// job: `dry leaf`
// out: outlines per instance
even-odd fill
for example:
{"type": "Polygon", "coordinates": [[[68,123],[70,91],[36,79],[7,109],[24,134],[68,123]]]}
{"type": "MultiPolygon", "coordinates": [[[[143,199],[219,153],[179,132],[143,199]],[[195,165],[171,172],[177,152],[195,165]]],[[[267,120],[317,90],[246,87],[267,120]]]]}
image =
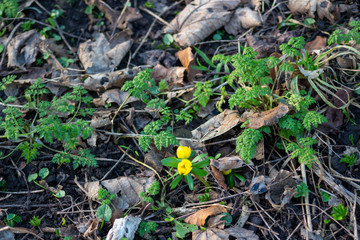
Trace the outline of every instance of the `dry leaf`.
{"type": "Polygon", "coordinates": [[[111,111],[109,110],[101,110],[94,112],[91,120],[90,127],[94,128],[95,129],[101,128],[107,126],[111,124],[111,120],[110,119],[111,115],[111,111]]]}
{"type": "Polygon", "coordinates": [[[335,20],[334,15],[333,15],[329,12],[333,11],[333,7],[331,2],[328,0],[317,0],[317,13],[318,17],[322,20],[325,16],[331,23],[334,23],[335,20]]]}
{"type": "Polygon", "coordinates": [[[7,49],[8,60],[7,67],[18,67],[23,68],[23,66],[28,66],[32,64],[32,63],[36,61],[36,56],[38,52],[38,45],[40,42],[40,34],[35,30],[31,30],[20,34],[13,38],[9,43],[7,49]]]}
{"type": "Polygon", "coordinates": [[[225,240],[229,239],[229,234],[225,231],[220,229],[214,228],[207,228],[205,231],[201,230],[197,230],[193,232],[192,236],[192,240],[225,240]]]}
{"type": "MultiPolygon", "coordinates": [[[[106,15],[105,16],[111,23],[113,25],[115,24],[120,14],[120,12],[113,9],[104,1],[102,0],[86,0],[85,2],[88,6],[92,6],[96,4],[97,8],[102,12],[106,15]]],[[[117,28],[124,29],[128,27],[128,24],[142,18],[142,16],[136,8],[131,7],[127,7],[125,12],[119,22],[117,26],[117,28]]]]}
{"type": "Polygon", "coordinates": [[[315,36],[317,37],[312,41],[306,43],[305,46],[305,50],[306,50],[311,53],[312,52],[315,50],[323,50],[327,45],[327,39],[323,37],[319,36],[315,36]]]}
{"type": "Polygon", "coordinates": [[[86,193],[87,197],[92,200],[98,199],[98,191],[101,187],[100,186],[100,182],[98,181],[94,181],[96,182],[88,182],[84,184],[84,188],[87,192],[86,193]]]}
{"type": "Polygon", "coordinates": [[[228,211],[222,206],[216,205],[198,211],[195,213],[187,217],[184,221],[185,222],[189,224],[193,224],[199,226],[199,227],[204,225],[208,217],[211,216],[217,215],[222,213],[226,213],[228,211]]]}
{"type": "Polygon", "coordinates": [[[249,189],[251,193],[256,195],[258,194],[262,194],[266,192],[267,191],[267,187],[265,181],[265,177],[264,175],[260,175],[260,176],[253,178],[253,179],[249,187],[249,189]]]}
{"type": "MultiPolygon", "coordinates": [[[[119,89],[112,89],[104,92],[101,96],[101,98],[93,99],[93,103],[97,106],[104,106],[108,103],[116,103],[119,105],[120,105],[124,102],[128,95],[128,92],[124,92],[119,89]]],[[[130,96],[126,102],[127,104],[138,101],[138,99],[130,96]]]]}
{"type": "Polygon", "coordinates": [[[307,14],[311,17],[314,18],[314,13],[316,10],[316,8],[317,0],[289,0],[288,7],[292,13],[307,14]]]}
{"type": "Polygon", "coordinates": [[[277,123],[279,119],[286,115],[289,110],[288,106],[282,103],[281,102],[278,106],[272,109],[259,113],[252,114],[251,116],[247,117],[246,121],[247,120],[249,120],[249,123],[245,126],[248,128],[257,129],[263,126],[269,126],[277,123]]]}
{"type": "Polygon", "coordinates": [[[241,167],[246,164],[245,163],[239,156],[231,156],[227,157],[223,157],[218,159],[211,159],[209,164],[215,167],[220,171],[226,171],[232,169],[236,169],[241,167]]]}
{"type": "Polygon", "coordinates": [[[273,207],[277,208],[281,208],[287,204],[289,203],[293,196],[297,193],[295,189],[297,182],[293,177],[293,173],[285,170],[280,170],[276,176],[273,180],[268,186],[269,190],[265,197],[269,200],[273,207]]]}
{"type": "Polygon", "coordinates": [[[213,32],[222,27],[231,19],[232,11],[242,0],[229,0],[225,1],[215,0],[195,0],[187,5],[170,23],[172,27],[167,26],[164,30],[165,33],[175,33],[173,37],[176,42],[185,47],[193,45],[211,35],[213,32]]]}
{"type": "Polygon", "coordinates": [[[253,231],[249,230],[239,227],[232,227],[224,230],[225,232],[239,240],[258,240],[259,238],[253,231]]]}
{"type": "Polygon", "coordinates": [[[229,189],[229,188],[225,180],[225,178],[221,171],[218,170],[215,166],[211,165],[210,166],[214,176],[218,182],[224,189],[226,191],[230,190],[229,189]]]}
{"type": "Polygon", "coordinates": [[[249,28],[261,26],[262,23],[257,11],[251,10],[250,8],[246,7],[244,8],[238,8],[235,12],[235,13],[231,18],[229,22],[224,26],[225,30],[230,34],[235,35],[239,34],[238,33],[241,29],[241,27],[247,29],[249,28]]]}
{"type": "MultiPolygon", "coordinates": [[[[339,129],[339,128],[343,123],[344,115],[341,109],[337,109],[329,107],[327,110],[325,117],[327,118],[328,122],[324,123],[324,126],[327,126],[333,129],[339,129]]],[[[351,92],[348,91],[342,88],[336,92],[336,97],[337,95],[340,99],[333,97],[332,102],[334,106],[339,108],[349,101],[349,98],[351,98],[351,92]]]]}
{"type": "Polygon", "coordinates": [[[201,74],[202,72],[203,71],[192,69],[191,70],[191,66],[193,66],[197,65],[196,60],[192,51],[191,47],[189,47],[176,53],[176,55],[179,59],[183,66],[186,68],[188,80],[191,81],[193,81],[197,79],[195,78],[197,74],[201,74]]]}
{"type": "Polygon", "coordinates": [[[116,219],[113,226],[109,231],[107,235],[106,240],[119,240],[123,238],[125,238],[129,240],[133,240],[135,236],[135,234],[141,221],[142,221],[141,217],[137,216],[132,216],[128,215],[124,218],[122,218],[116,219]]]}
{"type": "Polygon", "coordinates": [[[103,33],[101,33],[96,36],[95,40],[89,40],[85,42],[80,44],[79,49],[79,58],[85,69],[87,73],[94,74],[94,73],[109,72],[113,71],[119,64],[123,58],[129,50],[131,46],[133,41],[131,39],[123,42],[119,42],[116,44],[110,44],[103,33]]]}
{"type": "Polygon", "coordinates": [[[116,194],[120,192],[121,192],[121,196],[120,199],[124,200],[129,206],[133,206],[141,200],[139,197],[139,193],[142,192],[146,192],[146,191],[149,187],[155,180],[153,177],[147,178],[149,177],[143,177],[139,178],[133,177],[119,177],[119,178],[108,180],[102,181],[101,184],[112,194],[116,194]]]}
{"type": "Polygon", "coordinates": [[[203,142],[221,135],[226,132],[228,131],[237,125],[241,122],[241,119],[238,112],[236,110],[232,110],[226,109],[225,111],[212,118],[194,130],[192,132],[193,137],[203,142]]]}
{"type": "Polygon", "coordinates": [[[153,68],[153,72],[151,74],[153,78],[157,81],[159,81],[164,78],[170,88],[175,87],[179,87],[184,85],[183,81],[184,79],[184,75],[185,67],[173,67],[168,69],[163,66],[159,64],[158,64],[153,68]]]}
{"type": "Polygon", "coordinates": [[[359,13],[359,11],[358,7],[356,3],[352,3],[354,4],[339,4],[339,10],[341,13],[346,12],[352,14],[353,14],[359,13]]]}

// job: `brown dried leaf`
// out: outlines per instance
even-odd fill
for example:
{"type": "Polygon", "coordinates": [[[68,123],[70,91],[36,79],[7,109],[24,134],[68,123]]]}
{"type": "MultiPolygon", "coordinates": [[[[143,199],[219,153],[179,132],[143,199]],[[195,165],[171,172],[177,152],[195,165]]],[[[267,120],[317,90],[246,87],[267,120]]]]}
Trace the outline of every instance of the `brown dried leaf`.
{"type": "Polygon", "coordinates": [[[312,41],[306,43],[305,46],[305,50],[306,50],[311,53],[312,52],[315,50],[323,50],[327,45],[327,39],[323,37],[319,36],[315,36],[317,37],[312,41]]]}
{"type": "Polygon", "coordinates": [[[25,32],[18,35],[11,40],[7,48],[8,61],[7,66],[10,67],[18,67],[23,68],[23,66],[28,66],[36,61],[36,56],[38,52],[38,45],[40,42],[40,34],[35,30],[31,30],[26,32],[25,32]]]}
{"type": "Polygon", "coordinates": [[[269,126],[274,124],[277,123],[280,118],[286,115],[289,110],[288,106],[282,103],[281,103],[276,107],[274,108],[260,113],[256,113],[252,115],[247,118],[249,120],[249,124],[246,125],[247,128],[257,129],[263,126],[269,126]]]}
{"type": "Polygon", "coordinates": [[[325,16],[331,23],[334,23],[335,19],[333,14],[329,13],[331,12],[335,9],[334,8],[332,4],[329,0],[317,0],[317,13],[318,17],[322,20],[325,16]]]}
{"type": "MultiPolygon", "coordinates": [[[[329,107],[326,113],[325,117],[327,118],[328,122],[323,125],[328,126],[334,129],[338,129],[343,123],[344,115],[341,109],[336,109],[329,107]]],[[[342,88],[337,91],[336,94],[340,99],[333,97],[332,102],[335,106],[339,108],[341,107],[348,102],[351,97],[351,93],[347,90],[342,88]]]]}
{"type": "Polygon", "coordinates": [[[229,189],[228,185],[226,183],[225,178],[221,171],[218,170],[215,166],[211,165],[210,166],[214,176],[218,182],[224,189],[226,191],[230,190],[229,189]]]}
{"type": "MultiPolygon", "coordinates": [[[[102,0],[86,0],[85,3],[90,6],[96,5],[99,10],[104,13],[106,18],[110,21],[112,25],[114,25],[120,15],[120,12],[113,9],[104,1],[102,0]]],[[[131,7],[127,7],[122,17],[119,21],[117,28],[124,29],[128,27],[128,24],[142,18],[142,16],[136,8],[131,7]]]]}
{"type": "Polygon", "coordinates": [[[311,17],[314,18],[314,13],[316,10],[316,6],[317,0],[289,0],[288,7],[292,13],[307,14],[311,17]]]}
{"type": "Polygon", "coordinates": [[[256,195],[258,194],[262,194],[266,192],[267,190],[266,182],[265,181],[265,177],[264,175],[260,175],[260,176],[253,178],[253,179],[249,187],[249,189],[251,193],[256,195]]]}
{"type": "Polygon", "coordinates": [[[208,217],[211,216],[217,215],[221,213],[225,213],[228,211],[222,206],[216,205],[198,211],[195,213],[187,217],[184,221],[185,222],[189,224],[193,224],[199,226],[199,227],[204,225],[208,217]]]}
{"type": "Polygon", "coordinates": [[[258,13],[258,12],[253,10],[248,7],[244,7],[246,8],[238,8],[235,12],[235,13],[231,18],[229,22],[224,26],[226,31],[230,34],[235,35],[239,34],[238,33],[241,29],[241,27],[247,29],[249,28],[261,26],[262,22],[258,13]]]}
{"type": "Polygon", "coordinates": [[[172,27],[167,26],[163,31],[167,33],[174,33],[174,40],[182,46],[190,46],[204,39],[218,29],[224,26],[229,21],[232,14],[232,11],[242,0],[229,0],[225,1],[213,0],[195,0],[187,5],[170,23],[172,27]]]}
{"type": "Polygon", "coordinates": [[[359,13],[359,11],[358,7],[356,3],[352,3],[354,4],[339,4],[339,10],[341,13],[346,12],[352,14],[353,14],[359,13]]]}
{"type": "Polygon", "coordinates": [[[95,112],[94,111],[90,125],[90,127],[91,127],[95,129],[101,128],[107,126],[111,124],[111,118],[110,120],[111,112],[110,110],[106,110],[102,111],[100,110],[95,112]]]}
{"type": "Polygon", "coordinates": [[[116,194],[120,192],[121,192],[121,196],[120,198],[126,202],[129,206],[133,206],[134,205],[139,201],[140,201],[139,194],[141,192],[145,192],[149,187],[155,180],[153,177],[147,178],[149,177],[142,177],[138,178],[134,177],[119,177],[119,178],[108,180],[102,181],[101,184],[112,194],[116,194]]]}
{"type": "Polygon", "coordinates": [[[221,135],[226,132],[228,131],[237,125],[241,122],[241,119],[238,112],[234,110],[232,110],[226,109],[225,111],[212,118],[194,130],[192,132],[193,137],[203,142],[221,135]]]}
{"type": "Polygon", "coordinates": [[[214,228],[207,228],[205,231],[201,230],[197,230],[193,232],[192,236],[192,240],[225,240],[229,239],[229,234],[225,231],[220,229],[214,228]]]}
{"type": "Polygon", "coordinates": [[[123,58],[129,50],[131,46],[133,41],[130,39],[123,42],[119,42],[116,44],[110,44],[106,38],[104,34],[101,33],[96,36],[95,42],[94,40],[89,40],[80,44],[79,49],[79,58],[85,69],[87,73],[94,74],[94,73],[109,72],[113,71],[119,64],[123,58]]]}
{"type": "Polygon", "coordinates": [[[237,239],[242,240],[258,240],[259,238],[253,231],[249,230],[239,227],[232,227],[224,230],[225,232],[234,237],[237,239]]]}
{"type": "Polygon", "coordinates": [[[190,67],[197,65],[194,55],[192,52],[192,51],[191,47],[189,47],[176,53],[176,55],[179,59],[183,66],[186,68],[188,80],[191,81],[192,81],[196,80],[195,76],[198,74],[201,74],[202,71],[193,69],[190,67]]]}
{"type": "Polygon", "coordinates": [[[178,67],[166,68],[160,64],[158,64],[153,68],[152,77],[157,81],[159,81],[164,78],[170,88],[175,87],[183,86],[184,75],[185,67],[178,67]]]}
{"type": "Polygon", "coordinates": [[[209,164],[215,167],[220,171],[226,171],[232,169],[236,169],[241,167],[246,164],[245,163],[239,156],[231,156],[227,157],[223,157],[218,159],[211,159],[209,164]]]}
{"type": "MultiPolygon", "coordinates": [[[[112,89],[104,92],[101,96],[101,98],[93,99],[93,103],[97,106],[104,106],[108,103],[116,103],[119,105],[121,105],[124,101],[127,98],[128,94],[127,92],[124,92],[119,89],[112,89]]],[[[126,102],[128,104],[132,102],[138,101],[138,99],[130,96],[126,102]]]]}

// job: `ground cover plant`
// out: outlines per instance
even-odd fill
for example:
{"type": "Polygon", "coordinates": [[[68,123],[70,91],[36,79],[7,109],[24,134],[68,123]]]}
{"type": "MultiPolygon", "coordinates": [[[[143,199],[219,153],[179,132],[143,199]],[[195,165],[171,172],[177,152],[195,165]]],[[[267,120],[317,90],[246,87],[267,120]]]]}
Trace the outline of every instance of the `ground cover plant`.
{"type": "Polygon", "coordinates": [[[360,35],[359,3],[355,1],[188,1],[95,1],[43,1],[0,1],[0,239],[267,239],[357,239],[359,235],[360,127],[359,81],[360,35]]]}

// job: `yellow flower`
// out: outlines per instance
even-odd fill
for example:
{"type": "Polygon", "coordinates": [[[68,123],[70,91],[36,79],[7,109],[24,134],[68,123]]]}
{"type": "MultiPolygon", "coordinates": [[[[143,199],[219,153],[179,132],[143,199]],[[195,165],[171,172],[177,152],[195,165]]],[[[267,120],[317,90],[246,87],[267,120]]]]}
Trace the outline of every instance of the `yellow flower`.
{"type": "Polygon", "coordinates": [[[232,171],[232,169],[227,170],[225,172],[225,170],[221,172],[225,175],[229,175],[232,171]]]}
{"type": "Polygon", "coordinates": [[[181,159],[188,159],[190,157],[191,153],[191,148],[189,147],[184,146],[180,146],[177,148],[177,152],[176,153],[178,158],[181,159]]]}
{"type": "Polygon", "coordinates": [[[184,159],[179,163],[178,164],[178,168],[177,166],[179,174],[183,174],[184,176],[190,173],[192,169],[192,164],[188,159],[184,159]]]}

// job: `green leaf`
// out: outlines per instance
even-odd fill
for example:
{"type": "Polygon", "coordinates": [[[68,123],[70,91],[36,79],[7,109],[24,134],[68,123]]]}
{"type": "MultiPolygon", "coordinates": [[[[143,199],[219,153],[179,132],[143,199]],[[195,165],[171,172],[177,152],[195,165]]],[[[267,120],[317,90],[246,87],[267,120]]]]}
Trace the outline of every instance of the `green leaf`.
{"type": "Polygon", "coordinates": [[[220,214],[225,216],[220,219],[221,220],[225,221],[225,225],[227,226],[231,225],[233,219],[231,215],[232,214],[227,213],[224,213],[220,214]]]}
{"type": "MultiPolygon", "coordinates": [[[[205,170],[193,167],[191,171],[191,173],[193,173],[198,176],[201,176],[202,177],[207,175],[207,171],[205,171],[205,170]]],[[[188,175],[190,175],[189,173],[188,175]]]]}
{"type": "Polygon", "coordinates": [[[27,182],[31,182],[37,179],[38,175],[37,173],[34,173],[29,175],[27,180],[29,181],[27,182]]]}
{"type": "Polygon", "coordinates": [[[174,189],[179,183],[184,176],[182,175],[177,175],[179,176],[175,177],[173,181],[171,182],[170,187],[172,189],[174,189]]]}
{"type": "Polygon", "coordinates": [[[97,214],[96,214],[98,218],[103,219],[104,219],[105,222],[107,222],[111,219],[112,213],[112,211],[109,205],[107,204],[103,204],[105,205],[100,206],[97,211],[97,214]]]}
{"type": "Polygon", "coordinates": [[[168,45],[168,46],[175,41],[174,40],[174,39],[172,35],[170,34],[165,34],[163,38],[163,40],[164,44],[168,45]]]}
{"type": "Polygon", "coordinates": [[[208,154],[204,153],[202,154],[201,154],[195,157],[192,161],[194,163],[195,163],[206,157],[207,155],[208,154]]]}
{"type": "Polygon", "coordinates": [[[39,171],[39,175],[42,179],[46,178],[49,174],[49,169],[47,168],[43,168],[39,171]]]}
{"type": "Polygon", "coordinates": [[[184,239],[187,233],[190,233],[198,229],[199,228],[195,225],[183,223],[179,222],[181,221],[174,220],[175,224],[176,234],[175,232],[176,237],[183,239],[184,239]]]}
{"type": "Polygon", "coordinates": [[[161,161],[164,167],[165,166],[177,168],[179,162],[180,164],[181,160],[174,157],[170,157],[168,158],[162,159],[161,161]]]}
{"type": "Polygon", "coordinates": [[[196,47],[194,45],[194,48],[201,58],[203,58],[204,61],[210,66],[214,68],[216,68],[216,67],[213,62],[209,59],[205,53],[196,47]]]}
{"type": "Polygon", "coordinates": [[[315,19],[311,18],[306,18],[304,22],[304,24],[309,26],[310,25],[314,24],[316,22],[315,19]]]}
{"type": "Polygon", "coordinates": [[[194,188],[194,182],[192,177],[190,173],[186,175],[185,178],[185,179],[188,184],[190,190],[193,190],[194,188]]]}
{"type": "Polygon", "coordinates": [[[56,193],[55,197],[60,198],[66,197],[65,196],[66,194],[64,190],[61,190],[57,193],[56,193]]]}
{"type": "Polygon", "coordinates": [[[193,164],[193,167],[196,168],[203,168],[208,166],[210,162],[207,158],[206,160],[201,161],[193,164]]]}

